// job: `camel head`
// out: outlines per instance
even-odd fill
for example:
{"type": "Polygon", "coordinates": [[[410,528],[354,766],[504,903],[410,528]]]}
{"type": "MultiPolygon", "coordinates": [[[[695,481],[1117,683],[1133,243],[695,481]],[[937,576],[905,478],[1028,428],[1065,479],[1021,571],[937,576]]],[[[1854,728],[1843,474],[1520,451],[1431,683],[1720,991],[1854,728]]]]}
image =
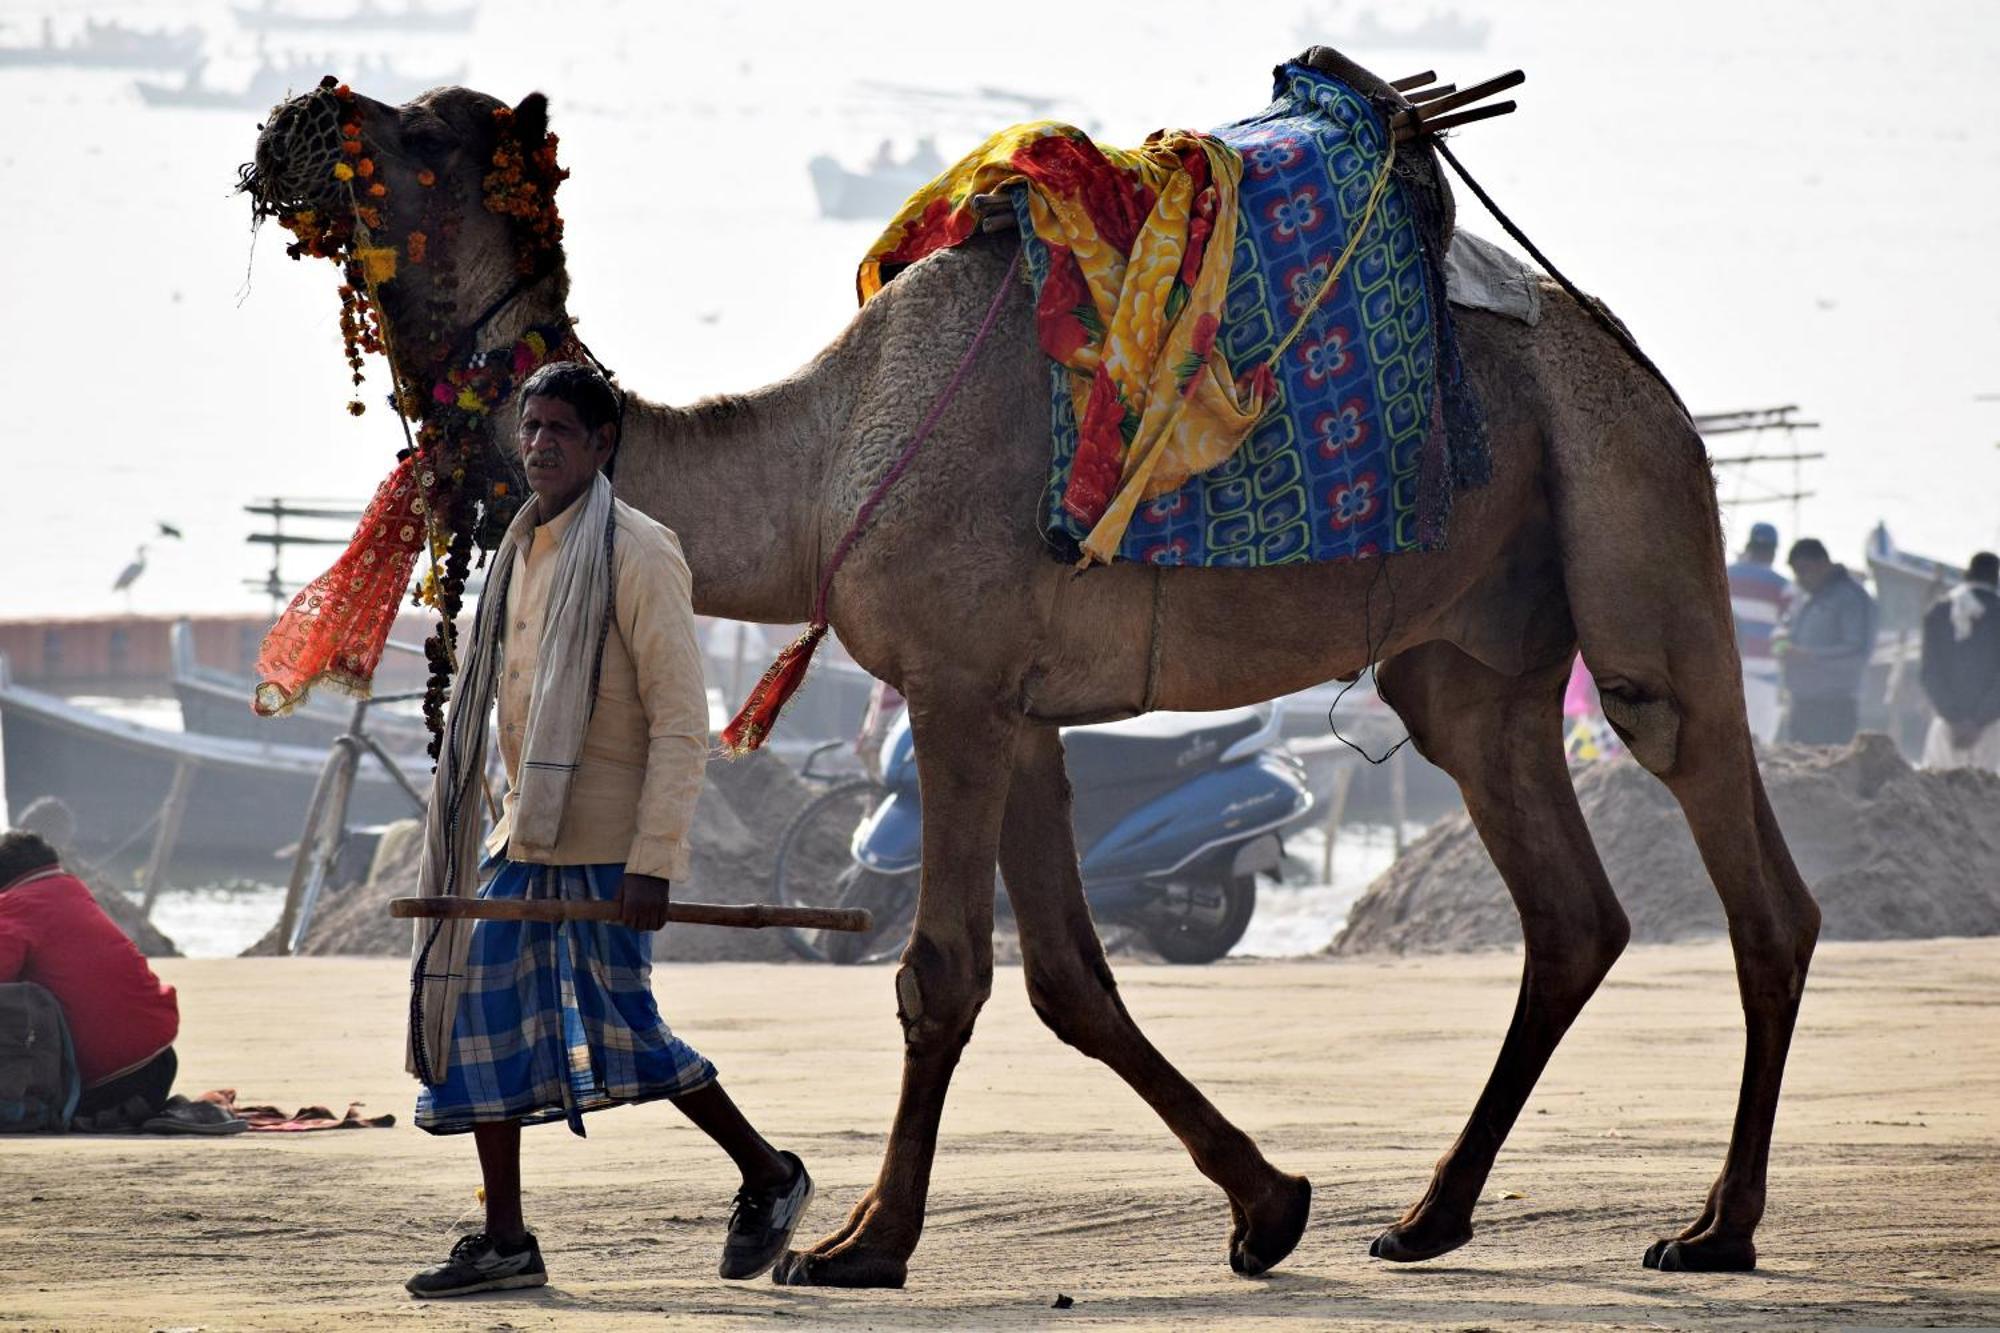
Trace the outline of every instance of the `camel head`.
{"type": "MultiPolygon", "coordinates": [[[[250,195],[255,218],[275,217],[296,239],[287,249],[292,258],[325,257],[344,268],[344,328],[353,323],[349,352],[387,350],[405,387],[428,384],[440,368],[458,364],[472,352],[482,326],[536,287],[560,301],[566,281],[555,190],[567,173],[558,166],[545,97],[534,92],[514,106],[464,87],[436,88],[400,107],[375,101],[328,78],[318,88],[274,107],[258,135],[253,161],[241,169],[239,189],[250,195]]],[[[407,415],[422,416],[421,404],[410,404],[407,415]]]]}
{"type": "MultiPolygon", "coordinates": [[[[377,503],[417,488],[424,535],[404,521],[395,558],[409,561],[421,544],[435,556],[418,596],[441,613],[441,627],[426,649],[432,660],[432,691],[425,708],[436,729],[453,656],[450,643],[475,549],[495,546],[524,495],[512,442],[515,386],[546,360],[583,356],[563,309],[567,281],[554,191],[567,174],[558,165],[544,96],[532,93],[515,106],[458,86],[434,89],[398,108],[374,101],[328,78],[318,88],[275,107],[260,130],[253,161],[241,169],[239,187],[252,201],[253,219],[275,218],[295,239],[286,249],[293,259],[326,258],[340,269],[341,330],[354,385],[363,385],[368,352],[381,352],[391,360],[394,404],[410,433],[377,503]]],[[[357,394],[348,411],[361,415],[367,404],[357,394]]]]}

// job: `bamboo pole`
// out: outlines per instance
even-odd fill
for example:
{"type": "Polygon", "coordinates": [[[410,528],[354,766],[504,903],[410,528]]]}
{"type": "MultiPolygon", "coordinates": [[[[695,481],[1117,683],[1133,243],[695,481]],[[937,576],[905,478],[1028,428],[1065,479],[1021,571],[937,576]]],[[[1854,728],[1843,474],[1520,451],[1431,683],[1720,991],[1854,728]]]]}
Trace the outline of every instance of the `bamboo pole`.
{"type": "Polygon", "coordinates": [[[1495,93],[1517,86],[1525,81],[1525,73],[1517,69],[1471,86],[1451,95],[1425,105],[1423,115],[1426,120],[1482,100],[1495,93]]]}
{"type": "MultiPolygon", "coordinates": [[[[398,919],[465,919],[545,922],[586,921],[616,922],[620,919],[621,905],[613,900],[522,899],[483,899],[442,896],[390,899],[389,914],[398,919]]],[[[766,904],[719,904],[674,901],[667,906],[668,922],[742,928],[787,927],[864,933],[872,928],[872,914],[862,909],[809,908],[766,904]]]]}
{"type": "Polygon", "coordinates": [[[192,759],[182,759],[177,762],[168,793],[160,809],[160,824],[144,872],[142,917],[149,920],[156,900],[164,886],[188,798],[188,792],[196,766],[192,759]]]}

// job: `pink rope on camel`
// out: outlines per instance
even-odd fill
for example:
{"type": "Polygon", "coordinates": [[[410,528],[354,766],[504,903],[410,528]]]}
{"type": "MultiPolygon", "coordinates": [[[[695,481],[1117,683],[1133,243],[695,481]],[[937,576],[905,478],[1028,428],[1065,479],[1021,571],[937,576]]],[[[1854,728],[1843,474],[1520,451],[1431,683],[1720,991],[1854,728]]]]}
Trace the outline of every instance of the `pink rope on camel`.
{"type": "Polygon", "coordinates": [[[870,491],[832,553],[818,586],[808,629],[768,667],[740,710],[721,734],[724,751],[740,755],[759,748],[775,724],[780,710],[802,681],[811,656],[828,628],[826,606],[835,576],[889,492],[905,474],[960,389],[977,356],[993,329],[1022,261],[1018,248],[969,347],[946,386],[884,476],[870,491]]]}

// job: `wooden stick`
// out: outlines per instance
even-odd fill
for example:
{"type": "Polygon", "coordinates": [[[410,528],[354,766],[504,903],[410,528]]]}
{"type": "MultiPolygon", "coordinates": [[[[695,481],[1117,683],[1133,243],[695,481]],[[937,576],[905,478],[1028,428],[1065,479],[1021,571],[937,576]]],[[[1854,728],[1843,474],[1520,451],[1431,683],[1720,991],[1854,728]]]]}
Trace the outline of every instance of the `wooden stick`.
{"type": "MultiPolygon", "coordinates": [[[[578,921],[619,921],[621,904],[612,900],[520,899],[480,899],[441,896],[396,898],[389,901],[389,915],[402,919],[465,919],[545,922],[578,921]]],[[[872,929],[872,913],[862,909],[809,908],[763,904],[734,905],[673,901],[667,906],[667,921],[739,928],[785,927],[860,932],[872,929]]]]}
{"type": "Polygon", "coordinates": [[[1458,84],[1442,84],[1435,87],[1422,89],[1406,94],[1406,100],[1420,106],[1457,92],[1458,84]]]}
{"type": "Polygon", "coordinates": [[[1421,114],[1427,119],[1482,100],[1490,95],[1518,85],[1525,81],[1525,73],[1518,69],[1469,87],[1464,90],[1425,105],[1421,114]]]}
{"type": "Polygon", "coordinates": [[[1407,93],[1413,89],[1422,87],[1435,81],[1437,76],[1435,71],[1427,70],[1419,74],[1390,81],[1390,86],[1398,92],[1407,93]]]}
{"type": "Polygon", "coordinates": [[[1517,105],[1512,99],[1435,119],[1424,119],[1420,123],[1398,130],[1397,135],[1399,142],[1425,134],[1439,132],[1482,120],[1510,113],[1517,109],[1517,105]]]}

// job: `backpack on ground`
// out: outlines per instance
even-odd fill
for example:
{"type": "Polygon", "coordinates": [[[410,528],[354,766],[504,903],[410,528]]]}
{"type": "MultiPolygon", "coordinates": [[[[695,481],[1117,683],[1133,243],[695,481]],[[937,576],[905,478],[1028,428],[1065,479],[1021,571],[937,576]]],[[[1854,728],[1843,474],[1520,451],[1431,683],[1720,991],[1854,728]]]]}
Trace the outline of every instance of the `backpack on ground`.
{"type": "Polygon", "coordinates": [[[51,992],[33,983],[0,984],[0,1132],[68,1132],[82,1091],[73,1047],[61,1005],[51,992]]]}

